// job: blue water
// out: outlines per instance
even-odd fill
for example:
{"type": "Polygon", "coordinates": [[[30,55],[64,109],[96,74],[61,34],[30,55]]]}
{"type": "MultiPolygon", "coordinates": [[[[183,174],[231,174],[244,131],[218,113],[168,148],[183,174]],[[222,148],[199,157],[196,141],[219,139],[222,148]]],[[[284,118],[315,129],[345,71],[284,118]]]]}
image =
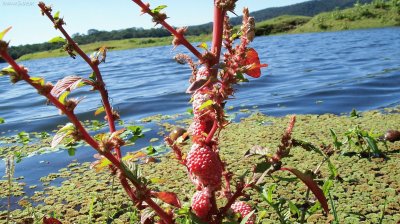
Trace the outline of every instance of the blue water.
{"type": "MultiPolygon", "coordinates": [[[[258,37],[251,46],[258,50],[261,61],[270,65],[267,69],[263,69],[261,78],[237,86],[235,100],[230,100],[227,106],[232,106],[237,110],[257,106],[260,111],[269,115],[303,114],[310,113],[316,114],[331,113],[337,114],[349,112],[354,108],[361,111],[397,106],[400,102],[400,28],[379,29],[258,37]]],[[[108,52],[107,63],[100,66],[113,104],[118,110],[125,121],[135,121],[154,114],[173,114],[185,112],[188,107],[189,95],[185,94],[191,72],[188,67],[176,64],[172,58],[177,52],[187,52],[182,48],[173,51],[171,46],[108,52]]],[[[0,125],[0,133],[4,134],[15,133],[19,131],[48,131],[56,129],[56,126],[68,122],[63,116],[59,116],[56,109],[45,105],[45,100],[23,82],[11,86],[7,77],[0,77],[0,114],[7,122],[0,125]]],[[[94,151],[86,148],[77,151],[75,157],[69,157],[65,151],[27,158],[17,165],[15,176],[25,176],[27,184],[37,184],[39,177],[62,168],[72,160],[87,161],[93,160],[92,156],[94,151]],[[38,161],[48,161],[43,164],[38,161]]],[[[80,59],[73,60],[69,58],[55,58],[25,61],[21,63],[30,69],[31,76],[41,76],[54,83],[63,76],[72,75],[88,76],[91,72],[88,66],[80,59]]],[[[100,104],[98,93],[83,89],[76,92],[75,96],[86,96],[84,103],[78,106],[77,113],[82,120],[91,119],[95,110],[100,104]]],[[[0,162],[0,173],[4,172],[4,162],[0,162]]],[[[1,69],[7,64],[0,64],[1,69]]],[[[143,146],[149,143],[142,141],[143,146]]]]}

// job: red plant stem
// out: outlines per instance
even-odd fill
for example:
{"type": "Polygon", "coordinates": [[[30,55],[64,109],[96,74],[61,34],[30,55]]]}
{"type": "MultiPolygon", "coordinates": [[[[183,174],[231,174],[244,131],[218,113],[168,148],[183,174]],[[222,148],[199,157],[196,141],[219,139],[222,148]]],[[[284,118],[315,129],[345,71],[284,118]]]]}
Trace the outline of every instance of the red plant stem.
{"type": "MultiPolygon", "coordinates": [[[[201,53],[189,42],[187,40],[183,35],[179,33],[170,25],[164,20],[158,22],[163,26],[173,35],[181,41],[179,42],[183,45],[196,56],[199,60],[203,61],[203,57],[201,53]]],[[[135,3],[140,7],[141,7],[143,12],[147,13],[154,18],[157,16],[152,12],[150,8],[140,0],[131,0],[135,3]]]]}
{"type": "Polygon", "coordinates": [[[169,215],[160,207],[150,198],[147,198],[145,201],[160,217],[162,220],[168,224],[173,224],[174,222],[171,215],[169,215]],[[162,214],[164,215],[161,215],[162,214]]]}
{"type": "Polygon", "coordinates": [[[138,198],[137,198],[132,190],[132,189],[129,185],[129,184],[126,179],[125,177],[121,178],[120,179],[121,184],[127,193],[128,195],[131,199],[133,201],[136,203],[140,202],[138,198]]]}
{"type": "Polygon", "coordinates": [[[222,44],[223,32],[223,27],[224,17],[225,11],[220,8],[216,5],[216,0],[214,0],[214,17],[213,30],[212,45],[211,50],[215,55],[215,60],[211,65],[211,66],[218,63],[219,62],[222,44]]]}
{"type": "Polygon", "coordinates": [[[219,219],[222,220],[226,213],[230,208],[233,203],[241,196],[243,195],[243,190],[251,186],[247,184],[246,184],[244,185],[237,186],[237,188],[235,192],[232,196],[228,201],[226,205],[222,208],[220,210],[218,216],[219,219]]]}
{"type": "MultiPolygon", "coordinates": [[[[67,41],[92,69],[96,76],[96,80],[98,84],[98,89],[100,93],[105,110],[110,131],[112,133],[116,131],[115,124],[115,119],[114,119],[111,106],[109,102],[108,92],[105,88],[105,84],[102,78],[101,72],[98,67],[98,65],[94,64],[91,60],[73,40],[60,23],[58,25],[54,18],[49,11],[44,8],[44,4],[40,4],[38,5],[41,9],[55,26],[57,27],[67,40],[67,41]]],[[[121,158],[121,152],[119,147],[115,148],[118,160],[121,158]]]]}
{"type": "MultiPolygon", "coordinates": [[[[106,157],[109,161],[119,169],[123,171],[120,160],[119,160],[109,152],[104,152],[100,150],[98,144],[90,135],[86,130],[73,112],[66,109],[65,107],[59,100],[49,93],[44,96],[66,115],[74,125],[79,131],[85,141],[102,155],[106,157]]],[[[15,61],[6,51],[0,51],[0,56],[11,65],[14,69],[23,79],[25,81],[39,91],[42,87],[42,86],[33,82],[30,77],[15,61]]],[[[171,217],[163,210],[150,198],[145,200],[152,209],[156,211],[159,216],[168,223],[173,223],[171,217]]],[[[124,184],[121,179],[121,184],[123,185],[125,190],[127,190],[127,193],[131,198],[132,190],[126,182],[126,178],[121,178],[125,180],[124,184]]],[[[142,189],[141,184],[129,178],[129,179],[134,185],[138,189],[142,189]]]]}
{"type": "Polygon", "coordinates": [[[214,120],[212,128],[208,134],[206,139],[205,142],[208,146],[212,140],[212,139],[214,135],[218,129],[218,120],[214,120]]]}

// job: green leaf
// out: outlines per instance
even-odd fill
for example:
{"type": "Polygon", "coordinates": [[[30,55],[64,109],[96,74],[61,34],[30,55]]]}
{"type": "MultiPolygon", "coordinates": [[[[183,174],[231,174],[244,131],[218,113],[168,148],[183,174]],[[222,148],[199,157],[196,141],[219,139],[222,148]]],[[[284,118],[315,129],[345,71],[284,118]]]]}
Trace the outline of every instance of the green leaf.
{"type": "Polygon", "coordinates": [[[207,51],[208,50],[208,46],[207,43],[204,42],[200,44],[196,47],[199,47],[207,51]]]}
{"type": "Polygon", "coordinates": [[[106,109],[102,106],[100,107],[95,111],[94,115],[96,116],[104,112],[105,110],[106,109]]]}
{"type": "Polygon", "coordinates": [[[208,100],[202,104],[198,109],[198,111],[200,111],[212,105],[213,105],[214,102],[212,100],[208,100]]]}
{"type": "Polygon", "coordinates": [[[60,11],[58,11],[54,14],[53,18],[54,16],[54,20],[55,20],[59,19],[60,11]]]}
{"type": "Polygon", "coordinates": [[[342,142],[338,141],[337,135],[336,134],[334,130],[332,129],[330,129],[330,133],[332,137],[334,146],[335,146],[336,150],[340,150],[340,148],[343,144],[342,142]]]}
{"type": "Polygon", "coordinates": [[[338,176],[337,168],[336,168],[332,162],[328,159],[327,161],[329,170],[330,170],[331,174],[331,175],[333,178],[338,176]]]}
{"type": "Polygon", "coordinates": [[[70,147],[69,149],[68,147],[68,152],[69,156],[75,156],[75,154],[76,148],[70,147]]]}
{"type": "Polygon", "coordinates": [[[1,117],[0,118],[0,124],[1,124],[5,123],[5,119],[1,117]]]}
{"type": "Polygon", "coordinates": [[[64,139],[69,135],[75,131],[75,127],[72,123],[68,123],[59,130],[57,132],[53,138],[51,143],[51,147],[54,148],[64,139]]]}
{"type": "Polygon", "coordinates": [[[30,142],[30,138],[29,133],[27,133],[23,131],[21,132],[19,132],[17,136],[19,142],[25,145],[29,143],[30,142]]]}
{"type": "Polygon", "coordinates": [[[148,155],[152,155],[156,153],[157,152],[155,148],[151,145],[147,147],[146,150],[146,154],[148,155]]]}
{"type": "Polygon", "coordinates": [[[55,37],[48,41],[48,43],[66,43],[66,40],[60,36],[56,36],[58,37],[55,37]]]}
{"type": "Polygon", "coordinates": [[[2,40],[5,35],[12,27],[11,26],[7,28],[1,32],[0,33],[0,40],[2,40]]]}
{"type": "Polygon", "coordinates": [[[151,11],[151,12],[156,14],[159,13],[159,12],[167,7],[167,5],[162,5],[158,6],[152,10],[151,11]]]}
{"type": "Polygon", "coordinates": [[[301,212],[297,206],[292,202],[289,200],[288,203],[290,211],[292,214],[297,214],[297,217],[300,217],[301,216],[301,212]]]}
{"type": "Polygon", "coordinates": [[[247,222],[252,216],[255,212],[255,210],[254,210],[248,214],[244,217],[240,223],[241,224],[246,224],[247,222]]]}
{"type": "Polygon", "coordinates": [[[33,83],[38,84],[42,86],[44,86],[45,82],[44,78],[38,77],[30,77],[30,79],[33,83]]]}
{"type": "Polygon", "coordinates": [[[16,71],[11,66],[7,66],[9,67],[3,68],[0,72],[0,76],[7,75],[17,74],[16,73],[16,71]]]}
{"type": "Polygon", "coordinates": [[[60,95],[59,100],[62,104],[65,104],[65,101],[67,97],[70,93],[70,91],[66,91],[60,95]]]}
{"type": "Polygon", "coordinates": [[[372,150],[374,154],[376,154],[381,155],[382,153],[381,149],[380,151],[376,143],[376,140],[369,136],[363,138],[367,141],[368,145],[372,150]]]}

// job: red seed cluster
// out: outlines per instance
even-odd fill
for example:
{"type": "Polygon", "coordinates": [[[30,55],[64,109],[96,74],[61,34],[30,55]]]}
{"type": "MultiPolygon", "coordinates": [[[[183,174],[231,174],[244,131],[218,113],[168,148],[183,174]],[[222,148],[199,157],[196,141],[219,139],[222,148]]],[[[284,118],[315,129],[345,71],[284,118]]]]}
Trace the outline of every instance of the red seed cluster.
{"type": "MultiPolygon", "coordinates": [[[[242,201],[238,201],[231,205],[232,210],[236,213],[239,213],[242,217],[243,218],[247,215],[252,211],[252,207],[246,203],[242,201]]],[[[248,220],[246,223],[247,224],[254,224],[255,217],[254,213],[248,220]]]]}
{"type": "Polygon", "coordinates": [[[210,200],[210,196],[207,190],[202,190],[204,191],[198,191],[193,195],[192,202],[192,206],[191,206],[193,211],[197,216],[201,218],[205,218],[208,214],[208,213],[212,206],[210,200]]]}
{"type": "Polygon", "coordinates": [[[222,166],[217,154],[211,149],[207,146],[202,146],[198,144],[193,144],[192,148],[188,155],[186,160],[186,164],[188,168],[192,178],[193,182],[197,185],[198,189],[200,189],[207,186],[215,189],[219,188],[221,183],[222,171],[222,166]]]}

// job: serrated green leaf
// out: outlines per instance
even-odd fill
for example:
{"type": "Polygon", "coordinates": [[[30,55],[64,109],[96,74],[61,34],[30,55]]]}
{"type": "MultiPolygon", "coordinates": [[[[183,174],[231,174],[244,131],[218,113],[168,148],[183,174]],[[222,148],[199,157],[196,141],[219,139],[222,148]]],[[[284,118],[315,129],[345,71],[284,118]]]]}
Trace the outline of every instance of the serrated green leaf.
{"type": "Polygon", "coordinates": [[[67,97],[70,93],[70,91],[66,91],[60,95],[59,100],[62,104],[65,104],[65,101],[67,97]]]}
{"type": "Polygon", "coordinates": [[[105,110],[106,109],[102,106],[100,107],[95,111],[94,115],[96,116],[104,112],[105,110]]]}
{"type": "Polygon", "coordinates": [[[1,32],[0,33],[0,40],[2,40],[5,35],[12,27],[11,26],[7,28],[1,32]]]}
{"type": "Polygon", "coordinates": [[[54,15],[54,19],[56,20],[59,19],[60,11],[57,11],[54,15]]]}
{"type": "Polygon", "coordinates": [[[48,43],[66,43],[66,40],[60,36],[56,36],[58,37],[55,37],[48,41],[48,43]]]}
{"type": "Polygon", "coordinates": [[[208,46],[207,43],[204,42],[200,44],[196,47],[199,47],[205,50],[208,50],[208,46]]]}
{"type": "Polygon", "coordinates": [[[162,5],[158,6],[152,10],[151,11],[151,12],[156,14],[159,13],[159,12],[167,7],[167,5],[162,5]]]}
{"type": "Polygon", "coordinates": [[[5,119],[1,117],[0,118],[0,124],[1,124],[5,123],[5,119]]]}
{"type": "Polygon", "coordinates": [[[38,77],[30,77],[30,79],[33,83],[38,84],[42,86],[44,86],[45,82],[44,78],[38,77]]]}
{"type": "Polygon", "coordinates": [[[208,100],[202,104],[198,109],[198,111],[200,111],[212,105],[213,105],[214,102],[212,100],[208,100]]]}

